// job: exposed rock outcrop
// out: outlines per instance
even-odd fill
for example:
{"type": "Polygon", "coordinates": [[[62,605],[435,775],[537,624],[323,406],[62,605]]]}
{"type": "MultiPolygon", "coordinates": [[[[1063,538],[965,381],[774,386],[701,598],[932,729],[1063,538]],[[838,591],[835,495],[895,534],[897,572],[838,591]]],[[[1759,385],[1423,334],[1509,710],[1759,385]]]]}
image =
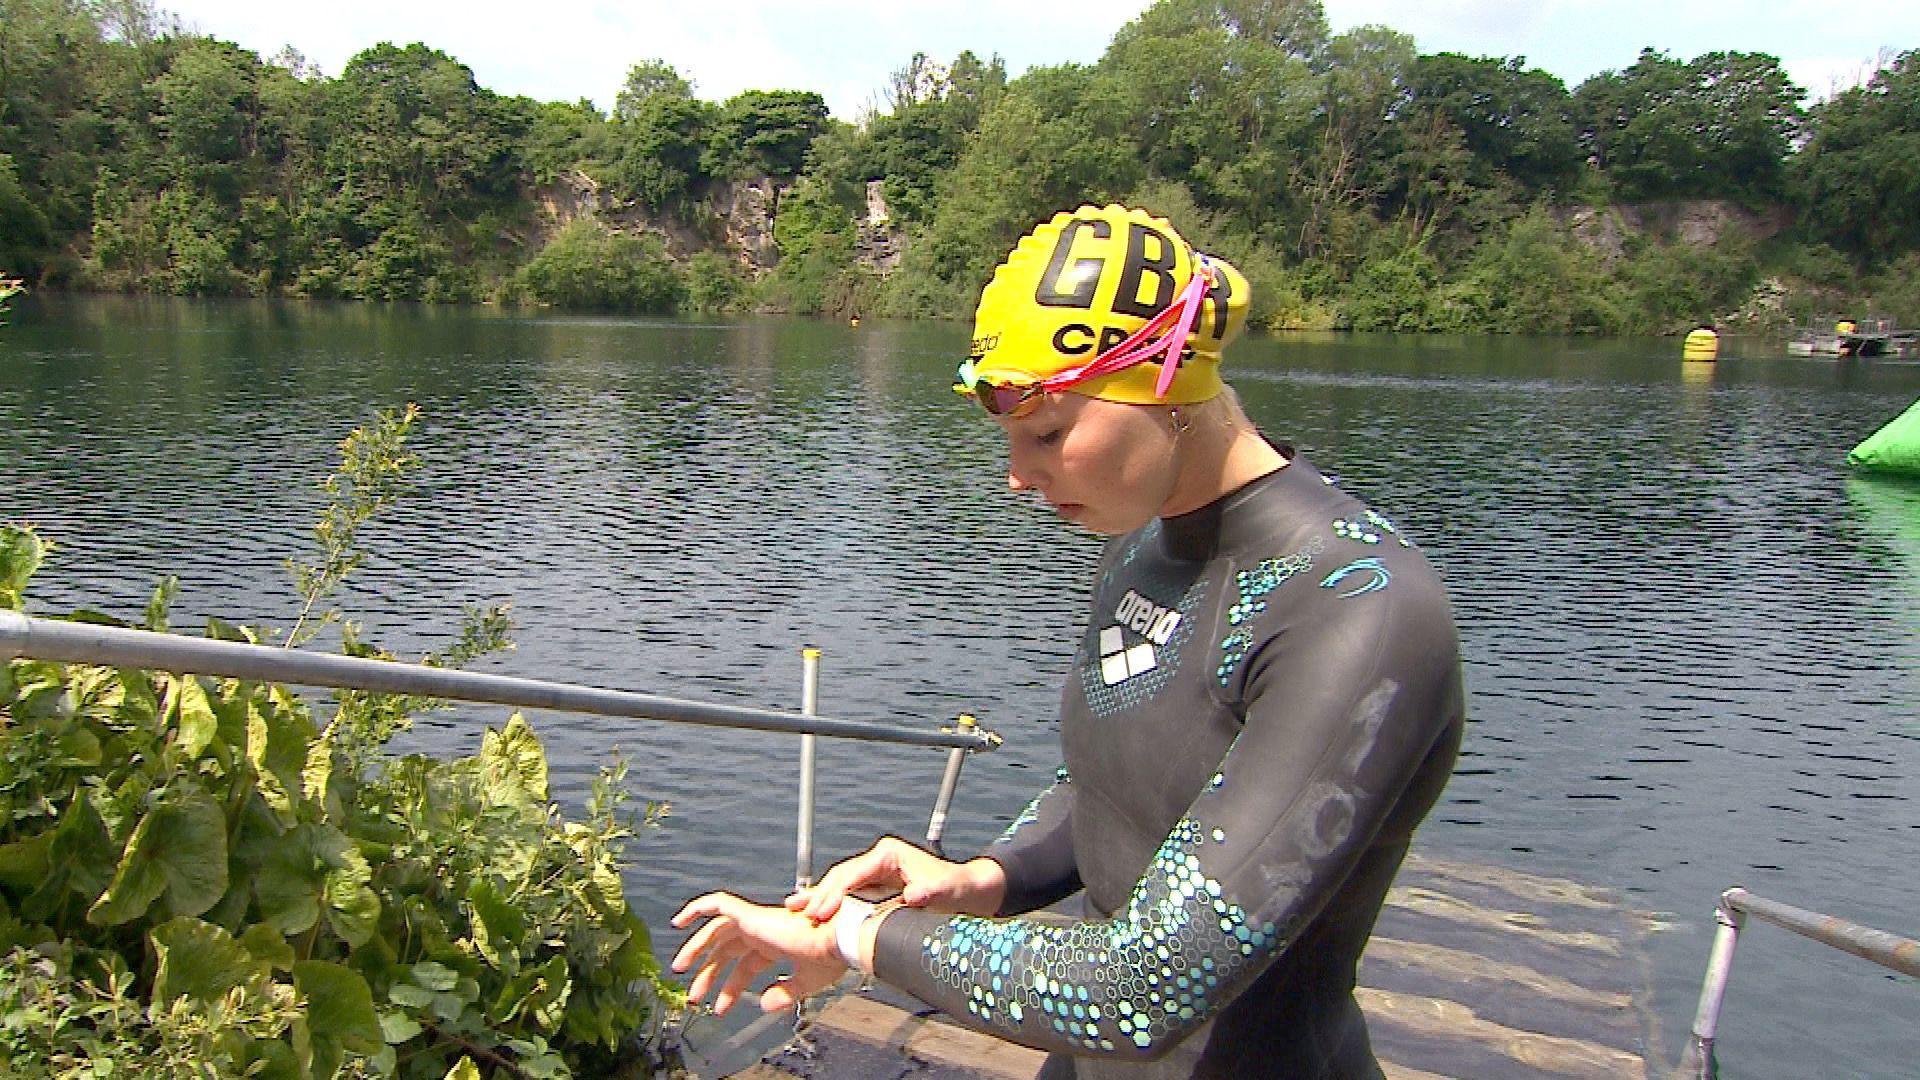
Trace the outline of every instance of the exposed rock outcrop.
{"type": "Polygon", "coordinates": [[[661,239],[669,256],[682,261],[701,251],[720,250],[731,254],[746,271],[758,276],[779,261],[772,228],[779,199],[786,190],[770,178],[713,184],[694,202],[690,223],[672,215],[656,215],[636,203],[611,199],[591,176],[574,170],[533,192],[537,213],[535,242],[542,245],[555,233],[580,217],[597,217],[616,232],[655,235],[661,239]]]}
{"type": "Polygon", "coordinates": [[[1578,206],[1561,211],[1559,217],[1576,238],[1611,262],[1623,257],[1628,239],[1635,234],[1649,234],[1661,241],[1708,248],[1735,234],[1757,242],[1777,234],[1790,225],[1792,215],[1783,207],[1759,213],[1723,200],[1671,200],[1640,204],[1616,204],[1601,208],[1578,206]]]}
{"type": "Polygon", "coordinates": [[[883,195],[883,181],[871,180],[866,183],[866,215],[857,225],[855,248],[856,263],[883,276],[891,274],[899,265],[904,252],[905,232],[893,226],[889,208],[883,195]]]}

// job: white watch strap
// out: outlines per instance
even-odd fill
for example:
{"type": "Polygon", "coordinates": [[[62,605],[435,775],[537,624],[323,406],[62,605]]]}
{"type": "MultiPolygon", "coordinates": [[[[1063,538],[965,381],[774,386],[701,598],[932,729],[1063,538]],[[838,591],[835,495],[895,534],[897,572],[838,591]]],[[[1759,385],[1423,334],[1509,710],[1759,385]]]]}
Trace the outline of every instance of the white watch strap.
{"type": "Polygon", "coordinates": [[[833,920],[836,946],[843,959],[849,967],[864,971],[860,963],[860,931],[863,923],[873,912],[876,905],[852,896],[844,896],[833,920]]]}

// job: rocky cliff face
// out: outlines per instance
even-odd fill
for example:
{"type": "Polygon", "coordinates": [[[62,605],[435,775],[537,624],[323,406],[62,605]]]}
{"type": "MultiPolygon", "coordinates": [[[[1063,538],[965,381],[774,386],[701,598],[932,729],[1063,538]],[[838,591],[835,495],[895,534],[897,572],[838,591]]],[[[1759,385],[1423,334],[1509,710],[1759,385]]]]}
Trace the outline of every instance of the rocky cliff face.
{"type": "Polygon", "coordinates": [[[866,183],[866,216],[856,224],[855,259],[858,264],[883,276],[890,274],[898,267],[904,251],[905,235],[903,231],[895,227],[882,191],[883,181],[873,180],[866,183]]]}
{"type": "MultiPolygon", "coordinates": [[[[656,217],[641,207],[611,199],[593,178],[576,170],[532,192],[537,212],[534,246],[543,245],[558,231],[580,217],[597,217],[617,232],[658,235],[672,258],[682,261],[701,251],[716,250],[730,254],[749,273],[757,277],[773,268],[779,259],[772,228],[780,199],[788,189],[767,178],[715,185],[696,202],[692,224],[670,217],[656,217]]],[[[893,222],[878,180],[867,183],[865,215],[856,223],[855,262],[883,277],[899,267],[907,234],[893,222]]]]}
{"type": "Polygon", "coordinates": [[[635,203],[612,200],[590,176],[576,170],[533,192],[537,212],[536,244],[543,244],[556,232],[580,217],[597,217],[618,233],[658,235],[672,258],[682,261],[701,251],[720,250],[731,254],[745,270],[757,275],[771,268],[779,259],[773,236],[774,217],[784,188],[767,178],[714,185],[695,204],[692,224],[670,216],[657,217],[635,203]]]}
{"type": "Polygon", "coordinates": [[[1716,200],[1676,200],[1642,204],[1616,204],[1604,208],[1572,207],[1557,212],[1561,220],[1580,241],[1610,261],[1622,258],[1628,237],[1647,233],[1663,241],[1697,247],[1711,247],[1730,235],[1739,235],[1755,241],[1768,238],[1788,228],[1792,216],[1782,207],[1759,214],[1733,203],[1716,200]]]}

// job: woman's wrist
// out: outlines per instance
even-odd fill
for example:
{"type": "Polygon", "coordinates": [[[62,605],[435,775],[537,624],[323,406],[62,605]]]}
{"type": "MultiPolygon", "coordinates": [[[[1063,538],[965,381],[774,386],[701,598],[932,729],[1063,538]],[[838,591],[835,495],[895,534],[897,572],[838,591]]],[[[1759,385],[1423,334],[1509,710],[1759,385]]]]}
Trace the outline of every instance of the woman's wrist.
{"type": "Polygon", "coordinates": [[[831,921],[836,946],[842,960],[850,967],[865,971],[861,964],[862,948],[861,932],[863,925],[875,909],[875,905],[850,895],[842,898],[839,908],[831,921]]]}
{"type": "Polygon", "coordinates": [[[1007,881],[1005,869],[999,862],[987,856],[979,856],[962,865],[962,870],[967,875],[969,898],[969,903],[965,905],[967,913],[991,918],[998,914],[1005,898],[1007,881]]]}
{"type": "Polygon", "coordinates": [[[873,975],[875,970],[875,955],[879,929],[886,917],[905,904],[897,898],[874,905],[870,913],[860,921],[857,927],[857,963],[851,965],[864,974],[873,975]]]}

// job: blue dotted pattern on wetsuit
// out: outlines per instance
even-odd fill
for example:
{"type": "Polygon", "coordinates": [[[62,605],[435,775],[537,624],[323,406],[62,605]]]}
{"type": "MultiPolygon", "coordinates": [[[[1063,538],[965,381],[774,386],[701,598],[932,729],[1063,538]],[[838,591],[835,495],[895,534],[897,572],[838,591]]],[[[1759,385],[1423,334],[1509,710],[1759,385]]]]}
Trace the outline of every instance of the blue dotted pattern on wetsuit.
{"type": "Polygon", "coordinates": [[[922,938],[924,966],[936,981],[955,991],[968,991],[968,1011],[985,1023],[1011,1030],[1027,1022],[1044,1025],[1088,1050],[1112,1050],[1122,1045],[1146,1049],[1202,1019],[1217,1005],[1219,988],[1235,983],[1241,972],[1283,947],[1282,933],[1272,922],[1253,922],[1244,910],[1223,897],[1221,884],[1202,872],[1198,853],[1206,842],[1224,843],[1225,834],[1182,819],[1160,848],[1129,899],[1125,915],[1112,920],[1056,926],[1026,921],[955,917],[922,938]]]}
{"type": "Polygon", "coordinates": [[[1069,772],[1064,765],[1056,770],[1055,782],[1032,799],[1021,812],[993,843],[997,845],[1011,842],[1019,831],[1038,819],[1039,808],[1043,800],[1062,784],[1070,779],[1069,772]]]}
{"type": "Polygon", "coordinates": [[[1221,687],[1228,687],[1237,668],[1250,652],[1254,639],[1251,622],[1266,611],[1266,597],[1294,577],[1309,570],[1324,546],[1323,540],[1317,537],[1305,549],[1283,557],[1264,560],[1251,569],[1239,572],[1234,576],[1239,600],[1228,610],[1227,620],[1232,629],[1221,642],[1221,661],[1215,671],[1221,687]]]}
{"type": "Polygon", "coordinates": [[[1393,536],[1402,547],[1410,547],[1411,543],[1394,525],[1388,518],[1371,509],[1366,509],[1357,517],[1335,520],[1331,525],[1336,536],[1369,545],[1376,545],[1380,543],[1384,534],[1393,536]]]}

